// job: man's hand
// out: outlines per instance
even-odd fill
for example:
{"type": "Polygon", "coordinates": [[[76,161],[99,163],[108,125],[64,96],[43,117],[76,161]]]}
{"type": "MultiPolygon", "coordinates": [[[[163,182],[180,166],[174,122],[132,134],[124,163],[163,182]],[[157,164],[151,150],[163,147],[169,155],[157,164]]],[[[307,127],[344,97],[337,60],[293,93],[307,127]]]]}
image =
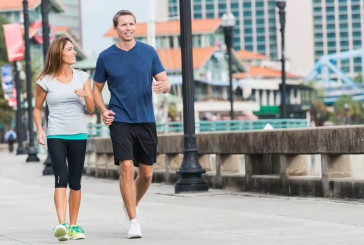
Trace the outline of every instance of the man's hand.
{"type": "Polygon", "coordinates": [[[152,83],[152,91],[157,94],[162,93],[167,93],[170,89],[171,86],[169,81],[156,81],[152,83]]]}
{"type": "Polygon", "coordinates": [[[112,116],[116,114],[111,110],[105,110],[102,114],[104,124],[107,125],[111,125],[111,123],[112,123],[114,119],[115,118],[112,116]]]}

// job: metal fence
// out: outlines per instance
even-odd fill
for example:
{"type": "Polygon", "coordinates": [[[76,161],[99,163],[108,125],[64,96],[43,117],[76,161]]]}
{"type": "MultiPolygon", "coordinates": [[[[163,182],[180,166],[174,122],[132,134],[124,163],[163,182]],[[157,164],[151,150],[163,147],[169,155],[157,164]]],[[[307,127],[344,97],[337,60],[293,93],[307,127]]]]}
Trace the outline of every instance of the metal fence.
{"type": "MultiPolygon", "coordinates": [[[[288,128],[304,128],[309,126],[306,119],[260,119],[258,120],[235,120],[213,121],[199,121],[195,123],[196,132],[207,132],[226,131],[249,130],[256,130],[263,129],[266,127],[277,129],[288,128]]],[[[165,134],[172,133],[178,133],[183,132],[183,122],[170,122],[166,123],[157,123],[157,132],[165,134]]],[[[103,124],[88,124],[89,132],[89,137],[96,137],[109,136],[109,128],[103,124]]]]}

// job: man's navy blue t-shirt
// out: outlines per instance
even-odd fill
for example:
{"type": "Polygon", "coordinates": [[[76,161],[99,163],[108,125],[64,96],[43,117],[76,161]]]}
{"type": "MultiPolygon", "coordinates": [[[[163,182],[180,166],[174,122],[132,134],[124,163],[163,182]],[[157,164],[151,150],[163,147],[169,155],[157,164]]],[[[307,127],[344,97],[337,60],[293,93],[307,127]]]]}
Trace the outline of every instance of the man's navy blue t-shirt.
{"type": "Polygon", "coordinates": [[[152,88],[153,76],[165,70],[161,62],[155,49],[151,46],[137,41],[135,46],[131,50],[127,51],[118,48],[115,44],[100,53],[97,61],[94,81],[103,83],[107,80],[111,96],[109,104],[109,109],[115,112],[114,121],[130,123],[140,123],[155,122],[155,119],[152,100],[152,88]]]}

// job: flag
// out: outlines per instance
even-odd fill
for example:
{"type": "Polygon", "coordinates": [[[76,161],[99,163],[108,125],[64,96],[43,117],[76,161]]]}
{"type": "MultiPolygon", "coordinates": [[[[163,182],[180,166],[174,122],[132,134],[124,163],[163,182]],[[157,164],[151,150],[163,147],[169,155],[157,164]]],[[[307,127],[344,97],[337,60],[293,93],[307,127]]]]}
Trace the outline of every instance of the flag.
{"type": "Polygon", "coordinates": [[[21,27],[19,23],[14,23],[10,24],[4,24],[3,26],[5,39],[7,50],[8,60],[10,61],[14,61],[23,59],[24,57],[23,39],[22,34],[21,27]]]}

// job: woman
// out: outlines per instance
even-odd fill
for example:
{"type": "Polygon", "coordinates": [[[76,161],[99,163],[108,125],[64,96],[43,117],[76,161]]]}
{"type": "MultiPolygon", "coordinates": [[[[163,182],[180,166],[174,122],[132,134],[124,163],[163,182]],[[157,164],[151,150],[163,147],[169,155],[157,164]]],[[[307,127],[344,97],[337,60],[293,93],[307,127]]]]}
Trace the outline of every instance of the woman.
{"type": "Polygon", "coordinates": [[[69,238],[76,239],[84,239],[85,237],[83,229],[76,225],[80,204],[81,196],[81,180],[86,150],[87,126],[84,114],[84,105],[91,114],[94,110],[94,105],[89,77],[85,72],[71,68],[71,65],[76,63],[76,52],[70,39],[64,36],[55,39],[50,46],[48,50],[44,67],[38,78],[36,88],[36,100],[34,109],[33,118],[37,128],[37,139],[40,144],[44,145],[47,138],[48,151],[50,156],[55,177],[55,187],[54,200],[59,223],[54,229],[54,236],[63,242],[69,238]],[[45,100],[46,100],[49,110],[47,136],[42,127],[42,107],[45,100]],[[67,198],[66,191],[68,184],[70,188],[68,203],[69,201],[69,212],[70,224],[66,223],[67,198]]]}

